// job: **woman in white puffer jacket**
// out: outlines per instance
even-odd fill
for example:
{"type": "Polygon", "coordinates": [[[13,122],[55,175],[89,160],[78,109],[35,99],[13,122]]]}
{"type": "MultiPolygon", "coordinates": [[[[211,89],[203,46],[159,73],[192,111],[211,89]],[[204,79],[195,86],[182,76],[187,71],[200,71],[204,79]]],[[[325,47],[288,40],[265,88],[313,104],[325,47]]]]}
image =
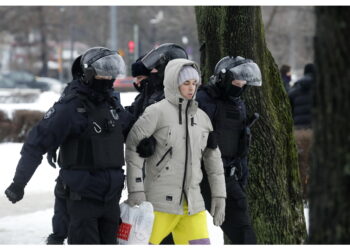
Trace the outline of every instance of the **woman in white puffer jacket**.
{"type": "Polygon", "coordinates": [[[201,160],[203,160],[210,184],[212,197],[212,212],[215,225],[221,225],[224,219],[226,194],[224,174],[219,148],[207,148],[208,134],[213,130],[210,120],[203,110],[198,108],[198,103],[194,100],[197,89],[200,84],[199,69],[196,63],[185,59],[175,59],[169,62],[165,70],[164,89],[165,99],[148,107],[131,129],[126,142],[127,181],[129,195],[127,203],[132,206],[140,203],[145,200],[151,202],[155,211],[155,218],[150,244],[159,244],[171,231],[176,244],[210,244],[207,227],[205,208],[199,185],[202,179],[201,160]],[[154,137],[156,141],[156,148],[155,153],[144,161],[135,150],[141,139],[154,137]],[[145,179],[143,179],[142,168],[145,167],[145,179]]]}

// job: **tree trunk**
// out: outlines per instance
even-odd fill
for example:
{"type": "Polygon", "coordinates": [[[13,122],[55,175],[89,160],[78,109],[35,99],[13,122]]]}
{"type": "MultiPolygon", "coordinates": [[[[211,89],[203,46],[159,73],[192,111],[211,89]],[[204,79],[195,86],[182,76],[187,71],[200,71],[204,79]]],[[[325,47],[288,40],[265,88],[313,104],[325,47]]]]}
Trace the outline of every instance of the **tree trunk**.
{"type": "Polygon", "coordinates": [[[301,194],[301,186],[298,167],[295,141],[293,135],[293,125],[290,105],[280,77],[278,68],[266,46],[264,30],[260,7],[196,7],[196,13],[198,26],[199,40],[201,47],[201,66],[203,78],[205,82],[212,73],[215,65],[221,58],[228,55],[241,56],[252,59],[260,66],[263,78],[263,87],[249,87],[244,96],[249,114],[257,111],[260,115],[260,119],[252,128],[253,138],[249,159],[250,174],[248,188],[248,197],[253,226],[256,232],[259,244],[298,244],[303,243],[306,237],[306,231],[301,194]]]}
{"type": "Polygon", "coordinates": [[[315,110],[313,119],[314,137],[314,151],[313,164],[311,168],[310,199],[310,234],[309,241],[313,244],[350,244],[350,202],[349,198],[350,190],[350,132],[349,127],[350,111],[350,72],[348,68],[350,64],[350,51],[348,39],[350,32],[350,7],[316,7],[316,17],[315,62],[318,75],[314,92],[314,106],[315,110]]]}

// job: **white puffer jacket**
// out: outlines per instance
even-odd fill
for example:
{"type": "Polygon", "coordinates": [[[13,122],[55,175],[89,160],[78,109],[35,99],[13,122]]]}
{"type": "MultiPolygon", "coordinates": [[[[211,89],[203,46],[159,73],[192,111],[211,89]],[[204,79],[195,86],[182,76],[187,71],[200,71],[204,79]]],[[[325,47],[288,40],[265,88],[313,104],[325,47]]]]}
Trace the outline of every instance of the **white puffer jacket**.
{"type": "Polygon", "coordinates": [[[181,68],[186,65],[192,65],[199,73],[199,68],[194,62],[184,59],[176,59],[169,62],[165,70],[164,89],[165,99],[148,107],[132,128],[128,136],[126,143],[127,183],[129,192],[145,191],[146,199],[152,203],[155,211],[177,214],[183,214],[183,200],[187,198],[189,214],[194,214],[205,210],[204,202],[200,190],[200,183],[202,179],[201,160],[203,160],[208,177],[213,197],[226,197],[226,192],[223,167],[219,148],[211,149],[206,147],[209,132],[213,130],[211,122],[205,112],[198,108],[197,102],[193,100],[189,101],[182,97],[179,90],[178,77],[181,68]],[[156,152],[144,161],[136,152],[136,147],[142,139],[150,137],[152,134],[156,140],[156,152]],[[145,179],[142,178],[142,170],[145,166],[145,179]]]}

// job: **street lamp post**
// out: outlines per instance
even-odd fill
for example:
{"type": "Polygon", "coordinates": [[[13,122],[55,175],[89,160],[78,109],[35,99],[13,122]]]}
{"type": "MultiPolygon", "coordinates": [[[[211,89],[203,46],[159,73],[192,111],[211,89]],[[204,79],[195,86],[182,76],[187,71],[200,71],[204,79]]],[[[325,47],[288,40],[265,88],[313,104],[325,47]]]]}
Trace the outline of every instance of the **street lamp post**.
{"type": "Polygon", "coordinates": [[[110,9],[110,35],[110,47],[112,50],[116,50],[118,49],[117,34],[117,6],[111,6],[110,9]]]}
{"type": "Polygon", "coordinates": [[[150,22],[153,26],[152,25],[153,41],[153,42],[154,47],[157,43],[157,41],[156,34],[157,34],[156,29],[156,25],[162,21],[164,17],[164,15],[163,11],[159,11],[154,18],[150,20],[150,22]]]}
{"type": "Polygon", "coordinates": [[[58,59],[58,67],[59,79],[62,83],[63,81],[63,41],[64,19],[64,15],[65,9],[64,7],[60,7],[61,19],[61,35],[59,41],[58,59]]]}

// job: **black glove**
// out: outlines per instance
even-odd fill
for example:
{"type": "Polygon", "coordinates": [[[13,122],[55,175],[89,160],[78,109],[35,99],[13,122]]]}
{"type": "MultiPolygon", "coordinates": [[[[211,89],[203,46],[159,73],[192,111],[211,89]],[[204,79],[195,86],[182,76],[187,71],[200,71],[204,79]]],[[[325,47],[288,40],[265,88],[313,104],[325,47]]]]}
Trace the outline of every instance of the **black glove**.
{"type": "Polygon", "coordinates": [[[12,183],[5,191],[5,193],[7,197],[12,203],[16,203],[16,202],[21,200],[23,198],[24,194],[24,186],[21,186],[14,183],[12,183]]]}
{"type": "Polygon", "coordinates": [[[57,158],[56,151],[48,151],[47,154],[47,160],[50,165],[54,168],[56,168],[56,165],[55,165],[57,158]]]}
{"type": "Polygon", "coordinates": [[[156,145],[156,141],[154,137],[152,135],[151,137],[142,139],[138,145],[136,149],[136,151],[139,155],[140,157],[145,158],[150,157],[155,151],[156,145]]]}
{"type": "Polygon", "coordinates": [[[207,147],[212,149],[216,149],[218,145],[217,133],[214,131],[213,131],[209,133],[207,141],[207,147]]]}

